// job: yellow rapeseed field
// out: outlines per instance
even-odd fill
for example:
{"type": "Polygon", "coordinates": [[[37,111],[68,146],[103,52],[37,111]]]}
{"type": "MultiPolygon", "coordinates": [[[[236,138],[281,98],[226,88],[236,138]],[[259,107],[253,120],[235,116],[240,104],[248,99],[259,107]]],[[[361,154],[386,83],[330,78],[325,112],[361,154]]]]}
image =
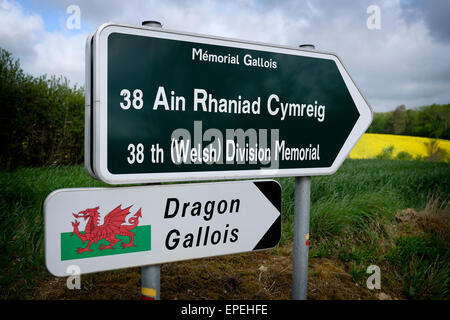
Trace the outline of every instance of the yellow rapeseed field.
{"type": "Polygon", "coordinates": [[[436,139],[408,136],[385,134],[379,134],[365,133],[350,153],[349,157],[353,159],[365,159],[374,158],[383,151],[383,149],[393,146],[394,147],[392,155],[395,158],[399,152],[406,151],[414,158],[428,157],[429,153],[427,150],[426,143],[429,143],[433,140],[437,140],[437,146],[446,152],[447,156],[445,160],[449,160],[448,158],[450,154],[450,140],[436,139]]]}

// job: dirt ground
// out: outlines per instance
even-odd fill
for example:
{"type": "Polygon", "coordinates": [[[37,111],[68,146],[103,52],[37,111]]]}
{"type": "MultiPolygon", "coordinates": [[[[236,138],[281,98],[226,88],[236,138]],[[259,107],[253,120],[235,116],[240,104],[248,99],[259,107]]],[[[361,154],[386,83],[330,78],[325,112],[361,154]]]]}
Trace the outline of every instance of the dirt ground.
{"type": "MultiPolygon", "coordinates": [[[[292,264],[292,244],[289,243],[271,250],[201,259],[161,265],[161,300],[221,299],[286,300],[291,298],[292,264]]],[[[60,278],[50,277],[39,284],[29,298],[34,299],[124,299],[131,300],[140,299],[140,268],[132,268],[124,270],[113,271],[81,276],[81,290],[68,290],[66,284],[67,278],[60,278]]],[[[381,290],[369,290],[365,284],[365,280],[359,284],[354,281],[350,273],[351,265],[347,265],[336,259],[312,258],[309,262],[308,299],[317,300],[329,299],[338,300],[355,300],[364,299],[379,300],[404,299],[401,293],[401,288],[396,285],[388,287],[382,286],[381,290]]]]}

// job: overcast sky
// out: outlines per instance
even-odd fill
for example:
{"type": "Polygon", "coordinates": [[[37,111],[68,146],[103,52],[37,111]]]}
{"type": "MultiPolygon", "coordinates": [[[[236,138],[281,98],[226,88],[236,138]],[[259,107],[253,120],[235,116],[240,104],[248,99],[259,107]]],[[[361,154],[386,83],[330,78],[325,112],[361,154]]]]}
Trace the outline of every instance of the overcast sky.
{"type": "Polygon", "coordinates": [[[0,46],[19,58],[25,72],[35,75],[64,75],[74,84],[84,86],[84,49],[86,37],[105,21],[139,25],[142,20],[160,20],[165,28],[297,47],[300,43],[314,43],[317,49],[336,53],[342,60],[374,111],[379,112],[391,110],[403,103],[409,108],[436,103],[450,103],[450,0],[352,0],[310,0],[274,1],[270,0],[212,1],[174,1],[130,0],[124,1],[102,0],[0,0],[0,46]],[[73,11],[67,12],[70,5],[76,5],[80,10],[80,29],[74,24],[73,11]],[[379,10],[379,16],[371,9],[374,4],[379,10]]]}

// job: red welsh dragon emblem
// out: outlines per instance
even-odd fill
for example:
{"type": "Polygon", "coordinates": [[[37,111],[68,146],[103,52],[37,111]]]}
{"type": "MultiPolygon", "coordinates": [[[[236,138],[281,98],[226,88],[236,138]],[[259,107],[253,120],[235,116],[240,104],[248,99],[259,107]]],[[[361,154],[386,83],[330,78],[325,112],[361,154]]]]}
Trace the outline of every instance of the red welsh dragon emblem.
{"type": "Polygon", "coordinates": [[[101,244],[99,248],[100,250],[109,249],[114,249],[114,245],[121,239],[116,238],[116,235],[129,236],[130,240],[129,243],[123,243],[121,244],[123,248],[134,246],[133,241],[135,234],[130,231],[138,225],[139,218],[142,217],[140,209],[131,217],[127,220],[128,225],[124,224],[127,216],[130,212],[131,206],[121,210],[121,204],[105,216],[103,225],[99,225],[99,219],[100,215],[98,211],[99,207],[88,209],[81,211],[77,214],[72,214],[76,218],[83,218],[88,220],[83,234],[79,231],[78,227],[80,223],[76,220],[72,224],[74,229],[72,235],[76,234],[83,242],[88,241],[88,245],[84,248],[78,248],[76,252],[81,253],[88,251],[93,251],[90,247],[92,244],[104,239],[110,243],[106,246],[101,244]]]}

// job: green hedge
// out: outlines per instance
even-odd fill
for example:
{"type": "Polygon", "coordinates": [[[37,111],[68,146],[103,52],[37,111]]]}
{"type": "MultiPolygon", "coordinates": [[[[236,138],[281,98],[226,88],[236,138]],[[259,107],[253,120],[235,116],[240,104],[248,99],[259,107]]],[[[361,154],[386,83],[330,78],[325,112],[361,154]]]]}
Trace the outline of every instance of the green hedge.
{"type": "Polygon", "coordinates": [[[10,169],[20,166],[39,166],[55,164],[72,164],[81,163],[83,159],[84,143],[84,92],[82,88],[69,86],[68,79],[52,77],[48,80],[46,75],[39,77],[35,77],[25,74],[21,68],[18,60],[13,59],[10,53],[0,47],[0,116],[1,120],[0,135],[3,147],[0,154],[0,168],[5,169],[10,169]]]}

